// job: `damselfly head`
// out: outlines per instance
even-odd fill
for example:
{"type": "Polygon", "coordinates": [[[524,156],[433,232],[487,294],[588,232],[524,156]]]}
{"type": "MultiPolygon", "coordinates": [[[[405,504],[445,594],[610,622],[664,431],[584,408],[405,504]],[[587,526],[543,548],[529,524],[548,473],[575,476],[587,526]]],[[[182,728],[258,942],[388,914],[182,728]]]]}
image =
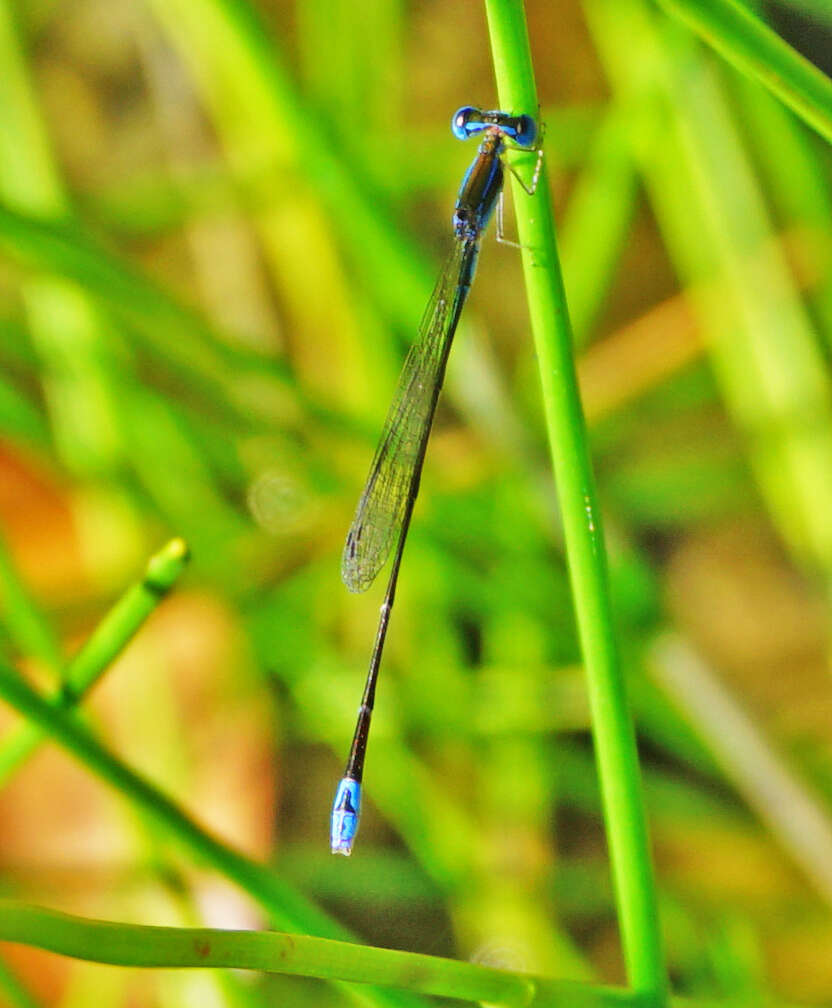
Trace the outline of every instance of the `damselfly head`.
{"type": "Polygon", "coordinates": [[[457,110],[452,119],[452,132],[457,139],[465,140],[476,134],[489,130],[498,131],[518,146],[531,147],[534,143],[537,136],[537,127],[534,119],[527,115],[514,116],[498,110],[484,111],[472,106],[465,106],[457,110]]]}

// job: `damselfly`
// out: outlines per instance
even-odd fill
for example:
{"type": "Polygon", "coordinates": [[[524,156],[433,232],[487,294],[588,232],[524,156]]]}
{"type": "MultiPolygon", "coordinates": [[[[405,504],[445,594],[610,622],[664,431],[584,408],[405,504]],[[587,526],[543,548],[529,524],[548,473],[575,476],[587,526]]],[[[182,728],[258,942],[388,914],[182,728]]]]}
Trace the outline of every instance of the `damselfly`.
{"type": "MultiPolygon", "coordinates": [[[[506,149],[540,150],[531,186],[521,183],[530,196],[536,189],[543,150],[536,146],[537,128],[533,117],[462,107],[452,118],[452,131],[460,141],[483,133],[478,151],[461,184],[453,216],[454,246],[437,281],[420,326],[418,336],[406,359],[373,462],[346,541],[342,563],[342,578],[350,591],[361,592],[371,585],[396,542],[396,547],[348,762],[334,801],[331,822],[331,852],[350,855],[359,820],[363,768],[379,669],[405,543],[419,486],[426,448],[454,334],[474,276],[482,236],[501,198],[504,176],[503,156],[506,149]]],[[[503,240],[500,231],[501,203],[498,209],[498,240],[503,240]]]]}

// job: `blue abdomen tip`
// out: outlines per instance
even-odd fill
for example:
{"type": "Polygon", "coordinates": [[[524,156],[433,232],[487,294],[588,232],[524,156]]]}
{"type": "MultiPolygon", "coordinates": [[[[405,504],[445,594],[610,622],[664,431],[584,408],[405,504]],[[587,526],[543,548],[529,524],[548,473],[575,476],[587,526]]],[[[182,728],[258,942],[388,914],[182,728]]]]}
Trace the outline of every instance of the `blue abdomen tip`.
{"type": "Polygon", "coordinates": [[[331,852],[350,856],[354,839],[357,832],[359,822],[361,798],[361,787],[359,782],[352,778],[345,777],[339,783],[332,809],[331,822],[331,852]]]}

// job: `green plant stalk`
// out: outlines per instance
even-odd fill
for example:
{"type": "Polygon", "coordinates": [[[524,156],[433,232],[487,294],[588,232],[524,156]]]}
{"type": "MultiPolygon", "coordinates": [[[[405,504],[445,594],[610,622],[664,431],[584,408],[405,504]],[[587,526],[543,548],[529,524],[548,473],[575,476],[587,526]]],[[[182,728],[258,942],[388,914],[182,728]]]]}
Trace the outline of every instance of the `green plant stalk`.
{"type": "MultiPolygon", "coordinates": [[[[66,749],[70,754],[108,784],[195,857],[235,883],[265,910],[274,924],[292,931],[307,932],[346,941],[352,937],[348,931],[282,881],[275,873],[221,842],[190,818],[169,798],[148,781],[125,765],[107,750],[65,711],[52,705],[37,694],[11,669],[0,664],[0,697],[66,749]]],[[[382,991],[366,991],[366,1000],[379,1005],[393,1005],[382,991]]],[[[409,1002],[405,1008],[414,1008],[419,1002],[409,1002]]],[[[355,993],[348,988],[344,993],[353,998],[355,993]]],[[[401,998],[394,1003],[401,1008],[401,998]]]]}
{"type": "Polygon", "coordinates": [[[661,6],[692,29],[727,60],[745,74],[760,82],[827,140],[832,142],[832,81],[814,65],[790,46],[751,11],[736,0],[658,0],[661,6]]]}
{"type": "MultiPolygon", "coordinates": [[[[572,353],[572,336],[555,239],[554,222],[544,166],[535,196],[529,198],[518,183],[513,182],[530,315],[542,384],[546,423],[561,508],[573,595],[589,691],[596,751],[627,972],[632,988],[663,1002],[667,986],[660,939],[656,894],[648,843],[636,749],[616,643],[608,583],[605,549],[572,353]]],[[[501,106],[512,112],[537,111],[537,105],[527,31],[521,0],[485,0],[501,106]]],[[[528,165],[534,155],[525,155],[522,160],[528,165]]]]}
{"type": "Polygon", "coordinates": [[[635,1008],[649,1004],[643,996],[618,989],[547,979],[450,959],[311,937],[273,932],[144,926],[85,919],[9,900],[0,900],[0,939],[18,942],[80,959],[116,965],[151,968],[239,968],[324,979],[377,984],[431,995],[522,1008],[545,1006],[569,1008],[635,1008]]]}
{"type": "MultiPolygon", "coordinates": [[[[76,657],[69,663],[60,688],[48,702],[66,710],[76,706],[128,644],[180,576],[188,560],[188,547],[182,538],[174,538],[152,557],[141,580],[129,588],[103,619],[76,657]]],[[[9,779],[45,738],[45,733],[30,722],[26,722],[10,734],[0,747],[0,789],[9,779]]]]}

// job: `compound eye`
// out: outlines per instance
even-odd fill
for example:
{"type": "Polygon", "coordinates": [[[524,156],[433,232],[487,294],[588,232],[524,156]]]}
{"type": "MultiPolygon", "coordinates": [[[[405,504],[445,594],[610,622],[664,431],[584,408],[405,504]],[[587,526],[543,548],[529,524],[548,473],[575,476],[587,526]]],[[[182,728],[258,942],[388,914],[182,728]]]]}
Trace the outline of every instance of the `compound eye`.
{"type": "Polygon", "coordinates": [[[516,125],[514,137],[514,141],[517,145],[525,147],[532,147],[537,136],[537,129],[536,124],[533,118],[527,115],[520,115],[515,121],[516,125]]]}
{"type": "Polygon", "coordinates": [[[457,139],[464,140],[468,139],[473,133],[480,131],[483,127],[482,112],[478,109],[471,106],[465,106],[457,110],[452,119],[451,125],[453,134],[457,139]]]}

